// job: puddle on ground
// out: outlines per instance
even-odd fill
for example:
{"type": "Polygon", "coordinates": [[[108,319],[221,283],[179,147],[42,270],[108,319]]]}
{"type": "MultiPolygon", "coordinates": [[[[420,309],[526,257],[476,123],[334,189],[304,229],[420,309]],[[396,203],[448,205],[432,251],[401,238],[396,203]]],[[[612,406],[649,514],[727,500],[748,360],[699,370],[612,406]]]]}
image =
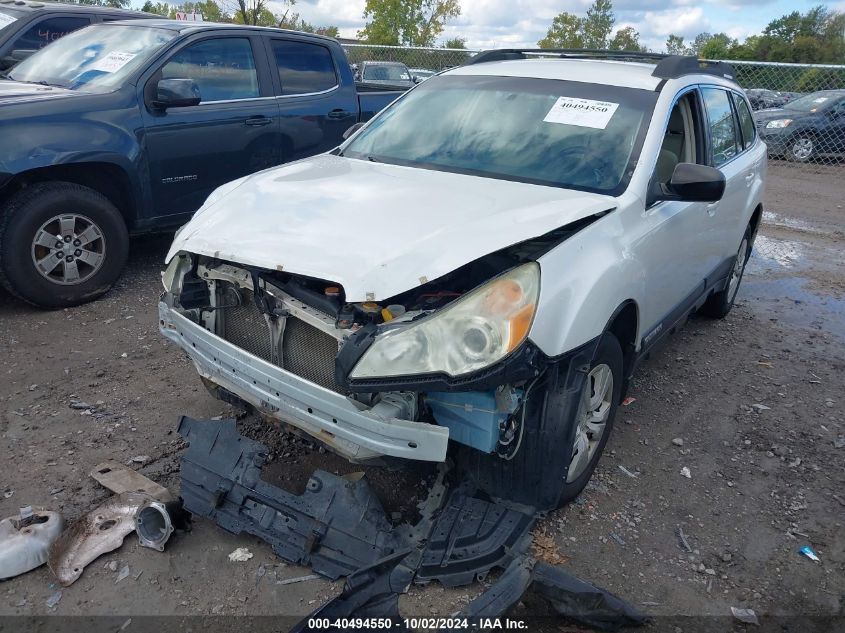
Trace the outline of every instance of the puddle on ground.
{"type": "Polygon", "coordinates": [[[757,274],[772,271],[780,271],[784,269],[793,269],[802,264],[806,267],[806,253],[804,245],[800,242],[788,240],[782,240],[771,238],[758,234],[755,240],[752,257],[747,266],[748,273],[757,274]]]}
{"type": "Polygon", "coordinates": [[[820,291],[814,280],[802,273],[811,270],[821,269],[819,257],[808,256],[807,244],[797,241],[783,240],[757,235],[753,252],[746,269],[746,274],[738,298],[746,301],[749,306],[766,318],[775,319],[795,326],[828,332],[845,343],[845,298],[820,291]]]}
{"type": "MultiPolygon", "coordinates": [[[[823,234],[826,232],[810,222],[769,211],[763,211],[763,222],[769,225],[788,228],[813,234],[823,234]]],[[[758,240],[761,238],[758,234],[758,240]]]]}

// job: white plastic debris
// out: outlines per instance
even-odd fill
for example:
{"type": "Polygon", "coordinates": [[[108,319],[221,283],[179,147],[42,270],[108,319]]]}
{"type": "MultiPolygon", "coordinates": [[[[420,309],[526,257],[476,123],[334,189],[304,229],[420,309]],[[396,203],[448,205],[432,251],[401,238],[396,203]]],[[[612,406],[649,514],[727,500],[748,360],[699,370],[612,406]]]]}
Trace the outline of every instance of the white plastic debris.
{"type": "Polygon", "coordinates": [[[228,559],[232,562],[246,562],[255,555],[246,548],[238,548],[232,552],[228,555],[228,559]]]}
{"type": "Polygon", "coordinates": [[[767,406],[760,403],[756,403],[751,405],[753,409],[759,412],[770,410],[770,407],[767,406]]]}
{"type": "Polygon", "coordinates": [[[48,598],[46,602],[46,606],[51,609],[56,607],[61,600],[62,596],[62,590],[57,590],[48,598]]]}
{"type": "Polygon", "coordinates": [[[0,579],[7,579],[24,573],[38,567],[46,562],[50,545],[57,539],[63,528],[62,518],[57,512],[34,510],[28,506],[20,510],[19,515],[3,519],[0,523],[0,579]]]}
{"type": "Polygon", "coordinates": [[[685,477],[689,479],[691,479],[691,472],[689,468],[685,466],[680,470],[680,474],[685,477]]]}
{"type": "Polygon", "coordinates": [[[120,582],[129,576],[130,570],[129,565],[127,564],[121,568],[115,581],[115,585],[120,582]]]}
{"type": "Polygon", "coordinates": [[[732,607],[731,608],[732,615],[738,620],[745,623],[759,626],[759,621],[753,609],[747,609],[732,607]]]}

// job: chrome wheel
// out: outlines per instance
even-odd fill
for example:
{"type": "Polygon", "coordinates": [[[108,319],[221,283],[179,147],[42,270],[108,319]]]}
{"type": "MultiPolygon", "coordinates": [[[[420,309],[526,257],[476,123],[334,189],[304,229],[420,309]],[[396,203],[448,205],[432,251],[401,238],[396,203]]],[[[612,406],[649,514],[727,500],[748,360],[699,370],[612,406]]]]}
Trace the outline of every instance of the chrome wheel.
{"type": "Polygon", "coordinates": [[[44,223],[35,234],[31,249],[32,259],[37,271],[51,282],[62,285],[74,285],[84,282],[99,271],[105,261],[106,247],[105,238],[101,229],[89,218],[76,214],[63,214],[54,217],[44,223]]]}
{"type": "Polygon", "coordinates": [[[738,290],[739,285],[742,277],[747,259],[748,240],[745,236],[741,243],[731,275],[728,286],[728,302],[732,303],[738,290]]]}
{"type": "Polygon", "coordinates": [[[812,156],[814,149],[813,139],[802,137],[794,141],[791,151],[794,158],[799,161],[806,161],[812,156]]]}
{"type": "Polygon", "coordinates": [[[591,370],[588,376],[583,393],[573,448],[572,456],[567,475],[567,483],[571,482],[579,478],[586,470],[596,452],[605,432],[612,406],[614,387],[612,369],[606,364],[600,364],[591,370]]]}

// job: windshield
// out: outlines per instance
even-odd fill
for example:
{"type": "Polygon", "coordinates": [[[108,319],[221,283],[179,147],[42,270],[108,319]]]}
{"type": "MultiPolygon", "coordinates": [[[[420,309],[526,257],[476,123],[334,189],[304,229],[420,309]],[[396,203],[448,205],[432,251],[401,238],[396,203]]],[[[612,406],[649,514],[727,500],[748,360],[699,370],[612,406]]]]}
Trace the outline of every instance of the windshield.
{"type": "Polygon", "coordinates": [[[826,108],[838,99],[843,94],[826,91],[821,91],[806,95],[791,101],[785,106],[787,109],[805,112],[814,112],[826,108]]]}
{"type": "Polygon", "coordinates": [[[7,7],[0,7],[0,30],[7,26],[19,18],[23,13],[7,7]]]}
{"type": "Polygon", "coordinates": [[[11,80],[57,86],[85,92],[103,93],[112,91],[120,87],[130,73],[149,59],[160,49],[177,35],[176,31],[138,26],[98,25],[75,31],[54,42],[17,65],[8,75],[11,80]]]}
{"type": "Polygon", "coordinates": [[[617,195],[625,189],[635,165],[658,93],[651,91],[566,81],[526,78],[447,75],[432,77],[387,109],[355,137],[343,150],[343,155],[355,158],[617,195]]]}
{"type": "Polygon", "coordinates": [[[399,65],[367,65],[364,70],[363,79],[374,81],[410,81],[407,69],[403,66],[399,65]]]}

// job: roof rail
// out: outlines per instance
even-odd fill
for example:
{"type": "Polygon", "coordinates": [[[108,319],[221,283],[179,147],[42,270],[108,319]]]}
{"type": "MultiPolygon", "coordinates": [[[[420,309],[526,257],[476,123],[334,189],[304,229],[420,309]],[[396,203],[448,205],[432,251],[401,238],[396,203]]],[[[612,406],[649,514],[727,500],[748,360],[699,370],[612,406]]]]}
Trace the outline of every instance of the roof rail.
{"type": "Polygon", "coordinates": [[[725,62],[703,60],[690,56],[669,55],[658,53],[631,51],[612,51],[596,49],[527,49],[498,49],[483,51],[468,60],[464,65],[470,65],[498,61],[529,59],[529,56],[546,55],[554,55],[564,59],[590,59],[657,63],[652,75],[661,79],[670,79],[690,74],[710,74],[733,80],[736,76],[733,67],[725,62]]]}
{"type": "Polygon", "coordinates": [[[706,74],[720,76],[730,80],[735,80],[735,71],[731,65],[723,62],[699,59],[695,57],[673,55],[667,56],[658,63],[652,75],[662,79],[670,79],[690,74],[706,74]]]}

